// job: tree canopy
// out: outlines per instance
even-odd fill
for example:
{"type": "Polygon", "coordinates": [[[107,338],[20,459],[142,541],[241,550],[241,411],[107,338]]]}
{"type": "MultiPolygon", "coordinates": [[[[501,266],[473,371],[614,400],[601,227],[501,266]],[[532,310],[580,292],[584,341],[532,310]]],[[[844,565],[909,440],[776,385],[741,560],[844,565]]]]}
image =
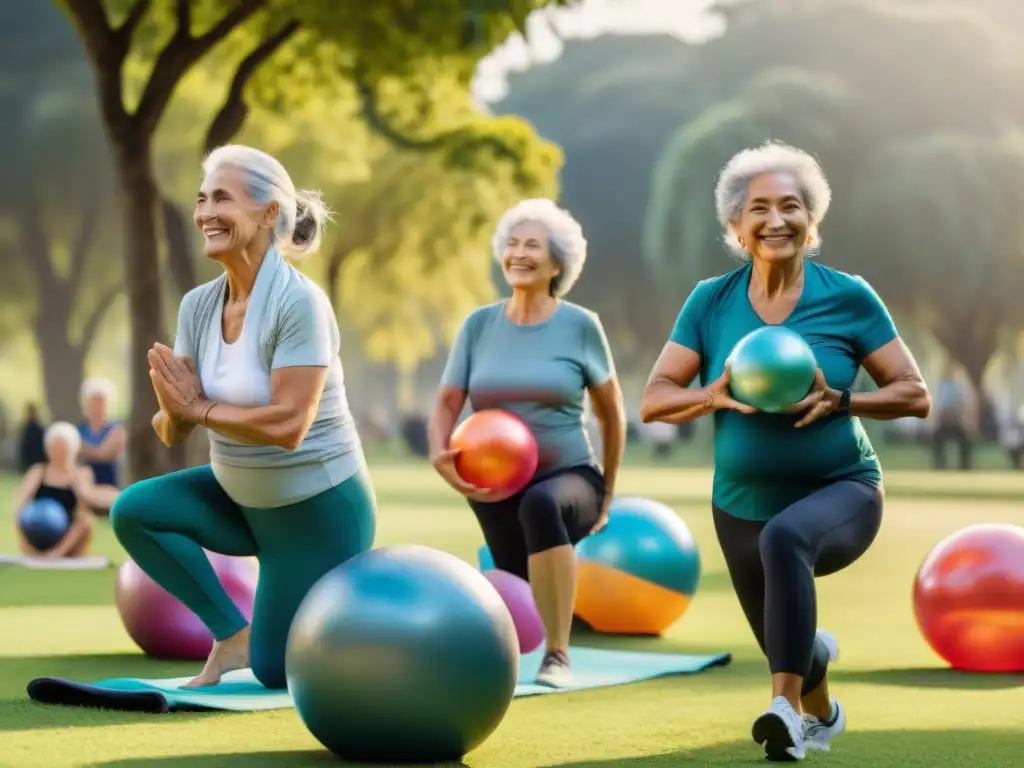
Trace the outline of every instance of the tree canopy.
{"type": "Polygon", "coordinates": [[[522,29],[529,13],[540,6],[560,4],[560,0],[446,0],[414,7],[398,0],[374,3],[355,2],[311,3],[298,0],[177,0],[173,3],[155,3],[150,0],[57,0],[76,27],[96,75],[96,95],[104,128],[112,150],[121,202],[125,244],[125,271],[132,324],[132,397],[130,474],[138,479],[161,470],[160,450],[147,422],[157,403],[149,385],[145,354],[154,342],[165,337],[158,213],[164,209],[154,170],[154,137],[183,78],[208,56],[232,58],[227,52],[244,51],[234,68],[225,73],[226,95],[208,127],[206,145],[225,142],[239,132],[255,99],[285,115],[302,107],[304,99],[316,90],[344,80],[355,89],[361,117],[377,133],[405,150],[437,153],[454,167],[480,162],[480,155],[512,165],[520,185],[530,184],[531,163],[523,161],[522,151],[532,146],[524,131],[510,121],[467,120],[435,130],[438,120],[425,81],[440,68],[466,89],[478,60],[515,29],[522,29]],[[148,73],[140,77],[126,77],[129,65],[148,73]]]}
{"type": "Polygon", "coordinates": [[[1004,303],[980,314],[977,293],[962,286],[1018,285],[1021,245],[994,195],[1003,194],[1019,209],[1022,194],[989,177],[998,168],[1017,169],[1017,134],[1008,128],[1018,124],[1015,74],[1024,60],[1024,48],[980,9],[940,3],[891,3],[872,0],[748,0],[728,7],[728,26],[722,37],[697,48],[689,74],[703,104],[700,116],[681,125],[655,167],[645,232],[645,257],[664,287],[679,296],[701,279],[727,270],[711,196],[719,169],[738,150],[777,138],[817,154],[833,187],[833,205],[823,225],[824,262],[869,277],[889,304],[911,312],[978,381],[997,346],[1000,332],[1019,326],[1020,315],[1004,303]],[[986,319],[973,322],[961,310],[966,303],[986,319]],[[952,243],[976,255],[956,257],[952,243]],[[944,257],[958,262],[938,270],[935,264],[944,257]],[[964,272],[965,283],[949,278],[964,272]],[[942,224],[932,219],[945,211],[942,224]]]}

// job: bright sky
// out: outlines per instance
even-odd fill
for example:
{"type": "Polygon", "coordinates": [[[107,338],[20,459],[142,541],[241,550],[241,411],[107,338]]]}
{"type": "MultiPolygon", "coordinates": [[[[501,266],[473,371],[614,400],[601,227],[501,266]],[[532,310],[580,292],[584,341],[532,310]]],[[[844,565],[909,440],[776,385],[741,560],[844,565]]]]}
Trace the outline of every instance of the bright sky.
{"type": "Polygon", "coordinates": [[[480,63],[474,83],[474,93],[479,100],[486,102],[500,101],[507,91],[506,73],[549,62],[560,57],[562,44],[550,29],[551,20],[565,38],[588,38],[607,33],[634,34],[667,33],[688,41],[696,42],[719,33],[722,27],[720,20],[707,11],[713,0],[582,0],[576,8],[538,11],[531,16],[527,24],[528,42],[518,33],[480,63]]]}

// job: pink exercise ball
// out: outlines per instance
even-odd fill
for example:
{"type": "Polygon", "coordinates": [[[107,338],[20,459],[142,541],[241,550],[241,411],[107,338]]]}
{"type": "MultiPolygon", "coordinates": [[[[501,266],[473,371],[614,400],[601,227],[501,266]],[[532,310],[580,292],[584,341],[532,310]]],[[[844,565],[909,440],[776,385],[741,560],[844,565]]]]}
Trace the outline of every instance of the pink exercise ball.
{"type": "Polygon", "coordinates": [[[521,654],[527,654],[537,649],[542,643],[545,637],[545,630],[535,602],[530,584],[514,574],[497,569],[483,570],[483,574],[497,591],[511,614],[517,634],[521,654]]]}
{"type": "MultiPolygon", "coordinates": [[[[132,639],[146,655],[155,658],[173,660],[205,660],[212,649],[213,636],[200,619],[183,604],[155,582],[132,560],[127,559],[120,568],[115,589],[116,604],[126,630],[132,639]]],[[[207,556],[227,593],[247,620],[251,620],[258,576],[258,563],[254,557],[233,557],[207,551],[207,556]]]]}

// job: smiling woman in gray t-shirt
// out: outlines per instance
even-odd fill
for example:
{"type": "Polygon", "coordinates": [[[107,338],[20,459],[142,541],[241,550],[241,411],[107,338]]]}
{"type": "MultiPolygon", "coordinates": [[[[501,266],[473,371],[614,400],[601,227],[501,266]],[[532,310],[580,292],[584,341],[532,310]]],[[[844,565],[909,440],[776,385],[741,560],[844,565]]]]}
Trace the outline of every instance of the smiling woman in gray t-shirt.
{"type": "Polygon", "coordinates": [[[225,267],[222,276],[189,292],[181,302],[174,351],[158,343],[149,354],[153,383],[160,405],[152,426],[168,447],[186,438],[197,423],[209,427],[211,442],[211,464],[137,482],[122,492],[111,513],[111,523],[119,541],[147,574],[201,618],[217,640],[206,665],[191,685],[213,685],[227,672],[248,666],[267,688],[285,688],[285,648],[292,617],[311,585],[329,570],[373,546],[376,502],[345,395],[336,318],[324,292],[283,258],[315,252],[326,212],[316,193],[297,192],[285,169],[271,156],[246,146],[219,147],[205,160],[195,216],[208,256],[225,267]],[[259,558],[260,570],[252,627],[225,592],[203,550],[259,558]]]}
{"type": "Polygon", "coordinates": [[[575,544],[605,523],[624,446],[626,416],[610,350],[597,314],[562,299],[580,274],[586,255],[586,244],[579,223],[549,200],[525,200],[507,212],[499,223],[493,240],[495,255],[513,292],[510,299],[476,309],[464,322],[449,356],[431,421],[430,438],[433,463],[445,480],[469,499],[497,568],[529,579],[546,632],[546,652],[536,679],[543,685],[564,686],[570,682],[568,645],[576,583],[575,544]],[[458,475],[447,443],[468,398],[472,410],[503,409],[518,415],[531,428],[539,447],[539,464],[533,480],[522,492],[504,501],[488,502],[486,490],[469,486],[458,475]],[[601,429],[603,456],[597,459],[584,427],[584,401],[588,394],[601,429]]]}

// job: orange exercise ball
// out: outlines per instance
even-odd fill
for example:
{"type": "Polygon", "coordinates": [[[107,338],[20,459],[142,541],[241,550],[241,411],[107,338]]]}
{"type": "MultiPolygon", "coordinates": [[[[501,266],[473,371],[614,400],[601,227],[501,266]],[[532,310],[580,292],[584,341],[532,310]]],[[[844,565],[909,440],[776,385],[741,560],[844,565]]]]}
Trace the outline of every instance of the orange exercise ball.
{"type": "Polygon", "coordinates": [[[533,477],[538,465],[538,447],[533,433],[523,420],[511,413],[497,409],[487,409],[472,413],[453,431],[449,448],[459,450],[454,464],[461,478],[479,488],[489,489],[488,500],[498,501],[509,498],[523,489],[533,477]]]}
{"type": "Polygon", "coordinates": [[[978,524],[963,529],[942,540],[925,559],[918,572],[913,586],[913,603],[916,620],[925,639],[935,652],[954,668],[968,671],[998,673],[1024,673],[1024,527],[1005,524],[978,524]]]}

